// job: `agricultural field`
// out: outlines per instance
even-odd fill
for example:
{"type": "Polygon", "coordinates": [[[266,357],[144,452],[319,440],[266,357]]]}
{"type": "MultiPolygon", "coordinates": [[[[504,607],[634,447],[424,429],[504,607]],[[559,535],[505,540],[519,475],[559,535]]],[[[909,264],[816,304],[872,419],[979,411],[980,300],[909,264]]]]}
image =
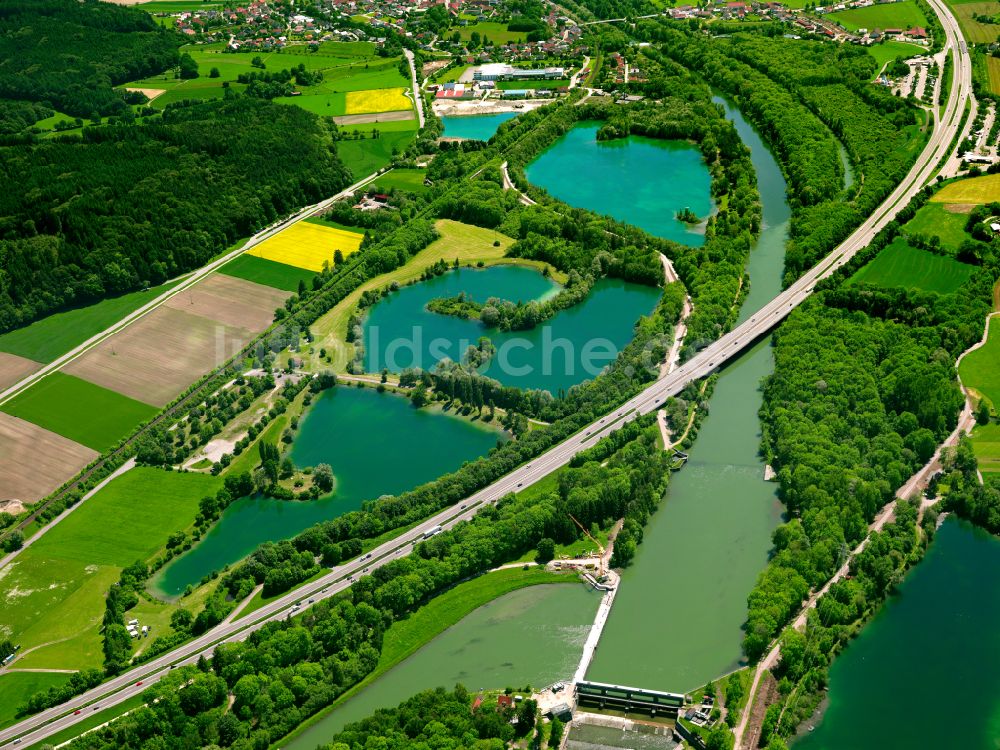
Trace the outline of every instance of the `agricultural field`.
{"type": "Polygon", "coordinates": [[[366,125],[345,126],[343,130],[357,131],[365,133],[366,137],[358,139],[347,139],[338,141],[336,146],[338,155],[343,163],[350,169],[355,179],[359,179],[389,165],[393,158],[404,150],[413,139],[416,132],[416,120],[407,122],[366,125]],[[406,130],[397,131],[392,125],[409,125],[406,130]],[[373,138],[369,135],[374,129],[379,131],[378,137],[373,138]]]}
{"type": "Polygon", "coordinates": [[[96,451],[24,420],[0,412],[0,445],[4,446],[0,454],[0,500],[18,499],[27,502],[34,502],[49,494],[99,455],[96,451]]]}
{"type": "Polygon", "coordinates": [[[966,40],[974,44],[995,42],[1000,34],[1000,26],[993,24],[984,24],[974,20],[973,16],[977,15],[994,16],[1000,15],[1000,2],[992,1],[973,0],[972,2],[963,2],[959,0],[948,0],[947,4],[956,17],[966,40]]]}
{"type": "Polygon", "coordinates": [[[103,300],[95,304],[55,313],[25,326],[0,335],[0,352],[5,352],[43,363],[51,362],[134,311],[151,301],[174,285],[175,281],[163,285],[103,300]]]}
{"type": "MultiPolygon", "coordinates": [[[[150,468],[135,468],[110,483],[22,553],[0,579],[0,597],[5,613],[3,626],[23,647],[16,664],[22,667],[79,669],[101,665],[101,650],[98,629],[102,617],[107,589],[117,580],[121,569],[137,560],[149,561],[165,547],[169,534],[192,527],[200,498],[216,492],[222,480],[203,474],[182,474],[150,468]]],[[[139,604],[153,622],[153,604],[139,604]]],[[[163,620],[162,613],[156,612],[155,621],[163,620]]]]}
{"type": "Polygon", "coordinates": [[[213,274],[207,278],[169,299],[165,306],[191,314],[195,314],[232,327],[243,327],[253,331],[263,330],[272,323],[274,310],[282,305],[288,295],[275,289],[225,275],[213,274]]]}
{"type": "Polygon", "coordinates": [[[68,365],[64,371],[136,399],[163,407],[200,377],[238,352],[253,337],[253,332],[243,327],[227,326],[216,321],[164,305],[95,347],[68,365]]]}
{"type": "Polygon", "coordinates": [[[404,94],[406,88],[397,87],[393,88],[355,91],[348,91],[345,96],[345,114],[350,115],[389,112],[407,110],[411,108],[411,102],[404,94]]]}
{"type": "Polygon", "coordinates": [[[141,423],[151,418],[158,411],[154,407],[76,377],[56,371],[46,376],[3,404],[0,408],[6,413],[37,425],[101,453],[112,447],[141,423]]]}
{"type": "Polygon", "coordinates": [[[991,174],[960,180],[948,184],[934,195],[930,200],[937,203],[964,204],[984,204],[1000,200],[1000,174],[991,174]]]}
{"type": "MultiPolygon", "coordinates": [[[[483,261],[487,266],[508,262],[532,266],[541,270],[545,263],[505,258],[505,252],[514,243],[513,239],[494,231],[450,220],[441,219],[436,222],[436,227],[441,237],[419,252],[403,266],[392,271],[369,280],[360,286],[316,321],[310,329],[316,337],[315,352],[324,347],[332,351],[346,351],[345,356],[334,365],[342,369],[353,357],[353,346],[345,343],[348,321],[364,291],[380,288],[394,282],[404,285],[419,279],[423,270],[440,260],[451,262],[457,259],[461,265],[483,261]],[[498,241],[500,246],[494,246],[494,241],[498,241]]],[[[560,282],[565,280],[553,272],[553,278],[560,282]]]]}
{"type": "Polygon", "coordinates": [[[220,269],[220,273],[277,289],[293,292],[297,291],[299,282],[303,281],[309,283],[315,274],[307,270],[247,254],[243,254],[226,264],[220,269]]]}
{"type": "Polygon", "coordinates": [[[855,31],[860,28],[871,30],[876,29],[898,28],[905,29],[917,26],[926,27],[927,21],[923,13],[917,6],[914,0],[904,0],[900,2],[882,3],[862,8],[854,8],[827,14],[826,17],[839,23],[850,31],[855,31]]]}
{"type": "Polygon", "coordinates": [[[457,31],[464,42],[470,40],[473,33],[478,33],[481,38],[485,37],[494,43],[502,45],[510,43],[524,43],[528,34],[526,31],[509,31],[506,23],[496,22],[481,22],[462,27],[455,27],[448,35],[457,31]]]}
{"type": "Polygon", "coordinates": [[[15,355],[0,351],[0,391],[16,383],[42,366],[41,363],[15,355]]]}
{"type": "Polygon", "coordinates": [[[426,192],[430,188],[423,183],[427,172],[422,169],[395,169],[378,178],[372,185],[375,190],[386,191],[396,189],[417,193],[426,192]]]}
{"type": "Polygon", "coordinates": [[[957,251],[963,241],[970,238],[964,229],[968,216],[968,208],[962,211],[957,210],[958,207],[929,202],[919,209],[913,219],[908,222],[903,228],[904,232],[920,234],[927,236],[936,236],[940,238],[942,247],[957,251]]]}
{"type": "Polygon", "coordinates": [[[897,238],[849,280],[849,284],[866,283],[884,287],[897,287],[949,294],[961,287],[977,270],[975,266],[959,262],[952,258],[909,246],[903,239],[897,238]]]}
{"type": "Polygon", "coordinates": [[[990,90],[995,94],[1000,94],[1000,58],[996,58],[991,55],[986,58],[987,62],[987,70],[989,86],[990,90]]]}
{"type": "MultiPolygon", "coordinates": [[[[227,53],[222,43],[185,46],[182,50],[193,58],[199,67],[199,78],[183,80],[175,77],[175,71],[131,82],[128,87],[164,89],[165,93],[155,98],[151,105],[160,109],[170,103],[187,99],[204,99],[221,98],[224,94],[224,84],[237,91],[245,87],[237,81],[240,75],[257,72],[276,72],[304,65],[307,71],[322,73],[323,79],[318,85],[297,87],[302,96],[278,98],[274,101],[302,107],[319,115],[332,116],[348,114],[346,92],[407,87],[408,81],[398,72],[398,58],[382,58],[375,56],[372,43],[324,42],[317,52],[308,52],[304,47],[266,53],[256,52],[227,53]],[[266,67],[262,71],[251,64],[258,56],[266,67]],[[212,78],[213,68],[219,74],[212,78]]],[[[407,100],[398,109],[411,109],[411,103],[407,100]]]]}
{"type": "Polygon", "coordinates": [[[964,386],[989,402],[995,414],[1000,410],[1000,322],[995,318],[991,318],[988,338],[985,345],[965,355],[959,366],[959,374],[964,386]]]}
{"type": "Polygon", "coordinates": [[[306,221],[299,221],[284,231],[264,241],[247,251],[249,255],[315,272],[322,271],[325,262],[332,264],[336,249],[340,251],[345,257],[357,251],[364,235],[306,221]]]}
{"type": "Polygon", "coordinates": [[[881,69],[886,63],[894,60],[899,57],[907,58],[927,53],[924,48],[913,44],[895,41],[887,41],[876,45],[872,45],[865,48],[870,55],[875,59],[881,69]]]}
{"type": "Polygon", "coordinates": [[[163,406],[203,375],[239,351],[254,335],[270,325],[275,310],[288,295],[285,291],[230,276],[216,274],[173,297],[153,311],[102,342],[64,368],[66,372],[148,404],[163,406]]]}

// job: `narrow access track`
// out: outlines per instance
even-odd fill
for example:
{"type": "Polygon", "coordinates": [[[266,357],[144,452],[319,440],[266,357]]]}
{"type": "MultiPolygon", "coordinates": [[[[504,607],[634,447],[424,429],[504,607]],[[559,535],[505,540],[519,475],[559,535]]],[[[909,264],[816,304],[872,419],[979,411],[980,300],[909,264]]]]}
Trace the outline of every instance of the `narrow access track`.
{"type": "Polygon", "coordinates": [[[469,497],[465,502],[442,511],[357,560],[336,567],[322,577],[233,622],[219,625],[209,632],[72,699],[0,731],[2,747],[38,742],[84,719],[91,712],[118,704],[139,693],[177,666],[194,663],[201,654],[209,655],[219,643],[245,640],[248,635],[273,620],[288,618],[314,602],[348,589],[355,579],[404,555],[438,526],[446,530],[472,518],[478,511],[510,493],[517,493],[567,464],[575,456],[630,421],[658,409],[669,396],[678,394],[689,382],[707,376],[771,330],[810,295],[816,283],[834,272],[869,242],[932,177],[957,133],[971,90],[971,61],[954,17],[940,0],[930,0],[956,53],[953,85],[945,111],[911,171],[877,210],[823,260],[746,321],[668,375],[656,381],[615,410],[554,447],[469,497]]]}

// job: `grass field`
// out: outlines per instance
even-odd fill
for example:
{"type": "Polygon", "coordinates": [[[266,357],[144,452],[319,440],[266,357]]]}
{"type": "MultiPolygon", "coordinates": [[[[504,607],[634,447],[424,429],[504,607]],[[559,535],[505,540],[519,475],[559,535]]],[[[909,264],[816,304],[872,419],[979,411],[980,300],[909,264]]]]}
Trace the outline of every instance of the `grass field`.
{"type": "Polygon", "coordinates": [[[35,502],[54,490],[98,456],[96,451],[31,423],[0,412],[0,499],[18,499],[28,502],[35,502]]]}
{"type": "Polygon", "coordinates": [[[872,45],[865,48],[868,53],[877,61],[880,69],[885,63],[896,59],[901,56],[907,58],[926,53],[925,49],[917,45],[895,41],[887,41],[876,45],[872,45]]]}
{"type": "Polygon", "coordinates": [[[463,27],[455,27],[452,31],[457,31],[463,41],[470,40],[473,33],[477,33],[482,37],[486,37],[492,42],[503,45],[513,42],[524,43],[528,33],[524,31],[509,31],[506,23],[494,22],[480,22],[463,27]]]}
{"type": "Polygon", "coordinates": [[[974,429],[971,437],[973,447],[979,466],[980,471],[985,475],[990,474],[1000,476],[1000,424],[992,423],[987,425],[977,425],[974,429]]]}
{"type": "Polygon", "coordinates": [[[222,484],[222,479],[206,474],[172,472],[149,467],[138,467],[118,477],[31,546],[30,551],[38,555],[118,567],[124,567],[137,560],[149,560],[164,546],[170,533],[191,527],[198,512],[198,500],[207,495],[213,495],[222,484]]]}
{"type": "Polygon", "coordinates": [[[973,266],[945,256],[939,255],[907,245],[903,239],[897,238],[877,255],[875,259],[862,268],[849,280],[850,284],[865,283],[886,287],[901,287],[948,294],[960,288],[977,269],[973,266]]]}
{"type": "Polygon", "coordinates": [[[352,91],[346,93],[345,114],[365,114],[405,110],[412,108],[412,103],[404,94],[405,88],[394,87],[392,88],[352,91]]]}
{"type": "Polygon", "coordinates": [[[856,8],[830,13],[826,17],[838,22],[847,29],[852,31],[862,28],[870,30],[877,28],[881,29],[894,28],[907,29],[916,26],[926,27],[927,21],[924,15],[913,0],[903,0],[899,2],[878,4],[862,8],[856,8]]]}
{"type": "Polygon", "coordinates": [[[247,254],[243,254],[226,264],[220,269],[220,273],[279,289],[293,292],[297,291],[299,280],[304,281],[308,284],[315,274],[308,270],[247,254]]]}
{"type": "Polygon", "coordinates": [[[935,194],[930,200],[939,203],[966,204],[982,204],[1000,200],[1000,174],[990,174],[956,181],[947,185],[935,194]]]}
{"type": "Polygon", "coordinates": [[[926,236],[938,236],[943,247],[956,251],[962,242],[969,237],[964,228],[969,214],[947,210],[944,204],[936,203],[926,203],[903,228],[905,232],[922,234],[926,236]]]}
{"type": "Polygon", "coordinates": [[[491,572],[460,584],[436,597],[404,620],[393,623],[385,635],[378,665],[359,683],[339,697],[334,703],[297,728],[292,737],[315,722],[414,653],[424,645],[480,607],[503,595],[527,586],[576,582],[575,577],[550,573],[538,568],[516,568],[491,572]]]}
{"type": "Polygon", "coordinates": [[[960,363],[959,372],[962,382],[966,387],[988,400],[995,413],[1000,409],[1000,322],[995,317],[991,321],[987,342],[984,346],[966,355],[960,363]]]}
{"type": "Polygon", "coordinates": [[[356,129],[363,132],[371,132],[372,127],[380,130],[379,138],[368,138],[357,140],[342,140],[337,142],[336,147],[338,155],[343,163],[350,169],[355,180],[359,179],[389,165],[393,157],[404,150],[414,138],[416,127],[400,132],[386,130],[381,124],[372,126],[345,126],[345,130],[352,131],[356,129]]]}
{"type": "Polygon", "coordinates": [[[991,55],[987,59],[987,68],[989,87],[993,94],[1000,94],[1000,58],[996,58],[991,55]]]}
{"type": "Polygon", "coordinates": [[[252,256],[316,272],[322,271],[324,263],[333,263],[335,251],[339,249],[345,257],[357,251],[363,238],[363,234],[353,233],[331,227],[300,221],[278,234],[251,248],[247,253],[252,256]]]}
{"type": "Polygon", "coordinates": [[[956,16],[965,38],[972,43],[993,43],[1000,34],[1000,28],[995,24],[984,24],[974,20],[973,15],[997,16],[1000,12],[1000,2],[975,0],[971,2],[957,2],[950,0],[946,3],[956,16]]]}
{"type": "Polygon", "coordinates": [[[107,299],[92,305],[58,312],[16,330],[0,335],[0,351],[6,352],[44,363],[50,362],[69,351],[130,313],[146,304],[174,285],[172,283],[107,299]]]}
{"type": "Polygon", "coordinates": [[[420,169],[395,169],[378,178],[373,184],[374,189],[385,191],[396,189],[417,193],[424,193],[430,188],[423,183],[426,176],[426,170],[420,169]]]}
{"type": "MultiPolygon", "coordinates": [[[[506,249],[515,241],[511,238],[493,231],[449,220],[439,220],[436,225],[440,238],[418,253],[404,266],[365,282],[316,321],[311,328],[317,340],[313,348],[317,351],[322,347],[343,353],[336,365],[341,370],[353,358],[353,346],[345,343],[348,321],[364,291],[380,288],[395,281],[402,285],[418,280],[425,268],[440,260],[451,262],[457,258],[461,264],[482,262],[488,265],[509,262],[516,262],[541,269],[545,264],[505,258],[506,249]],[[493,241],[500,241],[500,246],[494,246],[493,241]]],[[[552,275],[559,281],[564,281],[556,274],[552,275]]]]}
{"type": "Polygon", "coordinates": [[[17,708],[33,693],[61,685],[69,680],[70,675],[62,673],[16,672],[6,671],[0,674],[0,727],[15,723],[17,708]]]}
{"type": "MultiPolygon", "coordinates": [[[[99,630],[107,589],[117,580],[121,569],[137,560],[149,561],[164,548],[169,534],[192,527],[200,498],[216,491],[223,480],[203,474],[182,474],[150,468],[137,468],[114,480],[21,554],[0,578],[0,599],[4,613],[0,632],[24,645],[17,663],[22,667],[78,669],[100,665],[101,655],[99,630]]],[[[144,624],[154,624],[154,629],[163,633],[170,615],[167,607],[142,601],[136,610],[144,624]]]]}
{"type": "Polygon", "coordinates": [[[1,407],[3,411],[63,436],[99,452],[107,450],[132,431],[137,425],[153,416],[158,411],[154,407],[76,377],[59,372],[53,372],[20,393],[1,407]]]}

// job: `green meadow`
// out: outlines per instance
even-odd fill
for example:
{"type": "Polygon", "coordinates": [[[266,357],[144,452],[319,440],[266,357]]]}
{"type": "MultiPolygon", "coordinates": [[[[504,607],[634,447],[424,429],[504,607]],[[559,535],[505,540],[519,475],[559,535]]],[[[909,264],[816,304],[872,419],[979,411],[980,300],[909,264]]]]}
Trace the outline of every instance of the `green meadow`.
{"type": "Polygon", "coordinates": [[[300,281],[310,283],[315,274],[311,271],[247,254],[243,254],[226,264],[220,269],[220,273],[250,281],[286,291],[296,292],[300,281]]]}
{"type": "Polygon", "coordinates": [[[368,138],[357,140],[342,140],[337,142],[337,152],[340,158],[351,171],[355,181],[388,165],[394,156],[404,150],[415,134],[415,130],[405,132],[383,132],[375,139],[368,138]]]}
{"type": "Polygon", "coordinates": [[[455,27],[449,34],[457,31],[463,41],[470,40],[473,33],[477,33],[482,37],[487,37],[491,41],[500,45],[514,42],[523,43],[526,39],[528,32],[522,31],[509,31],[506,23],[484,21],[463,27],[455,27]]]}
{"type": "Polygon", "coordinates": [[[897,238],[849,280],[850,284],[865,283],[885,287],[901,287],[945,294],[953,293],[966,282],[977,270],[975,266],[959,262],[953,258],[909,246],[902,238],[897,238]]]}
{"type": "Polygon", "coordinates": [[[965,231],[965,225],[968,219],[968,213],[958,213],[946,210],[945,204],[929,202],[919,209],[914,217],[903,228],[904,232],[939,237],[942,247],[957,251],[962,242],[970,237],[965,231]]]}
{"type": "Polygon", "coordinates": [[[992,474],[1000,479],[1000,424],[993,423],[986,425],[976,425],[971,436],[973,449],[978,461],[980,471],[985,475],[992,474]]]}
{"type": "Polygon", "coordinates": [[[76,377],[56,371],[46,376],[5,403],[0,409],[7,413],[38,425],[99,452],[109,449],[141,423],[157,414],[157,408],[76,377]]]}
{"type": "Polygon", "coordinates": [[[849,30],[853,31],[862,28],[870,30],[877,29],[899,28],[904,30],[916,26],[927,27],[927,21],[923,13],[917,6],[914,0],[903,0],[902,2],[884,3],[861,8],[854,8],[827,14],[827,17],[839,23],[849,30]]]}
{"type": "Polygon", "coordinates": [[[53,314],[25,326],[0,335],[0,351],[6,352],[44,363],[51,362],[155,298],[173,286],[174,282],[163,285],[107,299],[92,305],[67,310],[53,314]]]}
{"type": "Polygon", "coordinates": [[[1000,324],[994,317],[990,322],[988,338],[985,345],[967,354],[962,360],[959,367],[959,374],[964,385],[980,394],[989,401],[995,413],[1000,409],[1000,324]]]}
{"type": "Polygon", "coordinates": [[[17,707],[31,694],[64,684],[71,676],[65,673],[21,672],[12,672],[8,670],[0,674],[0,726],[6,726],[15,723],[17,707]]]}
{"type": "Polygon", "coordinates": [[[430,188],[423,183],[426,176],[426,170],[420,169],[395,169],[378,178],[373,184],[374,189],[385,191],[396,189],[417,193],[426,192],[430,188]]]}
{"type": "MultiPolygon", "coordinates": [[[[141,466],[117,478],[70,514],[15,559],[0,578],[0,607],[5,615],[0,622],[0,634],[23,645],[17,663],[24,668],[80,669],[99,666],[102,659],[99,631],[107,589],[118,580],[121,569],[137,560],[150,561],[164,549],[170,534],[192,527],[201,497],[216,493],[222,479],[203,474],[170,472],[141,466]]],[[[136,609],[145,624],[159,623],[163,631],[170,614],[164,606],[140,604],[136,609]]]]}
{"type": "Polygon", "coordinates": [[[923,54],[927,51],[918,45],[890,40],[879,44],[866,47],[866,51],[876,60],[880,68],[887,62],[894,60],[902,55],[903,59],[923,54]]]}

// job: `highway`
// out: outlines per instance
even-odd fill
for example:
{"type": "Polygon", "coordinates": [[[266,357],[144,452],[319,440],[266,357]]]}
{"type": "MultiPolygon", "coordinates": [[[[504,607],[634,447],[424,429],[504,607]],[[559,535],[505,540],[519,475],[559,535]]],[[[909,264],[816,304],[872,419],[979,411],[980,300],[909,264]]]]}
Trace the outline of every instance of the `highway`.
{"type": "Polygon", "coordinates": [[[669,397],[677,394],[690,382],[706,376],[739,354],[752,343],[769,332],[810,295],[817,282],[830,275],[862,249],[935,174],[959,128],[971,91],[971,62],[954,17],[940,0],[929,0],[942,23],[949,44],[956,54],[950,98],[929,140],[911,171],[883,204],[853,234],[820,262],[738,327],[604,417],[455,506],[449,508],[357,560],[333,568],[328,574],[231,623],[226,623],[164,655],[135,668],[67,702],[0,731],[2,747],[39,742],[85,718],[95,710],[107,708],[137,694],[169,672],[173,666],[193,663],[201,654],[210,654],[217,643],[244,640],[248,634],[270,621],[301,612],[308,604],[346,590],[355,578],[410,552],[423,535],[440,525],[444,530],[473,517],[482,507],[534,483],[568,463],[576,455],[631,420],[654,411],[669,397]]]}

